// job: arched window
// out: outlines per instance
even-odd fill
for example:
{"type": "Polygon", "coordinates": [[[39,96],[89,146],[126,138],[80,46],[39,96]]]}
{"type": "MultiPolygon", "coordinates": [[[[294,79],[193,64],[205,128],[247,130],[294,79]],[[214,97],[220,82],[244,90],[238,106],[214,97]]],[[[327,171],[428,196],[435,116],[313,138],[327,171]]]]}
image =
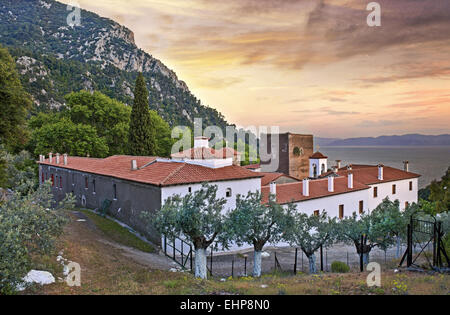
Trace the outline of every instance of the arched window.
{"type": "Polygon", "coordinates": [[[322,164],[321,169],[321,174],[325,173],[326,169],[325,171],[325,164],[322,164]]]}
{"type": "Polygon", "coordinates": [[[226,193],[226,197],[230,198],[231,196],[232,198],[232,192],[231,188],[227,188],[226,193]]]}
{"type": "Polygon", "coordinates": [[[317,166],[315,163],[313,166],[313,177],[317,177],[317,166]]]}

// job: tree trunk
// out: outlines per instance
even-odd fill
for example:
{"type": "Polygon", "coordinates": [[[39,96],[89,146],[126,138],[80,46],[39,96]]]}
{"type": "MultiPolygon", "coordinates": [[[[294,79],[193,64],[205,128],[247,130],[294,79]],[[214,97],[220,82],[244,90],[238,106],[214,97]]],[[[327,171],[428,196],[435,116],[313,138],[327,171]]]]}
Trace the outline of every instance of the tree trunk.
{"type": "Polygon", "coordinates": [[[261,257],[262,251],[259,251],[255,250],[254,253],[254,261],[253,276],[256,277],[260,277],[261,275],[261,257]]]}
{"type": "Polygon", "coordinates": [[[313,254],[309,255],[309,256],[307,255],[309,263],[309,273],[312,274],[313,274],[317,273],[316,264],[316,260],[314,252],[313,254]]]}
{"type": "Polygon", "coordinates": [[[195,276],[196,278],[207,279],[207,266],[206,249],[204,248],[199,248],[195,250],[195,276]]]}

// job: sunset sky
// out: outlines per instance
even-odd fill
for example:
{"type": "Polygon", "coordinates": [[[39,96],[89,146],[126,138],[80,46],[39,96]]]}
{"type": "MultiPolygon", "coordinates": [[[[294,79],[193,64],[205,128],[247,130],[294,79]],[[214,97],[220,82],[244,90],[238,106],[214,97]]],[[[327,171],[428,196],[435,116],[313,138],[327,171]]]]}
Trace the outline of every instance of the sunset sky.
{"type": "Polygon", "coordinates": [[[381,0],[381,27],[369,27],[366,22],[368,0],[120,0],[77,0],[81,7],[113,19],[134,31],[137,45],[173,69],[203,103],[215,108],[224,114],[228,122],[243,126],[255,125],[280,126],[282,131],[309,133],[324,137],[350,137],[416,133],[433,134],[450,133],[450,0],[381,0]]]}

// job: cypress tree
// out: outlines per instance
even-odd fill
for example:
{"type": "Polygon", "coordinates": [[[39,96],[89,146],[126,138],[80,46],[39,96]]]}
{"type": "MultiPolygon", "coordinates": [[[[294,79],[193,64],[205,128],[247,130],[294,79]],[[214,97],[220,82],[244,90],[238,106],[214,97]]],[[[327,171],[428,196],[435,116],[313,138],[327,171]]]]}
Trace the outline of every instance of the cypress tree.
{"type": "Polygon", "coordinates": [[[148,92],[143,74],[139,73],[136,82],[134,97],[134,102],[131,115],[129,133],[129,151],[131,155],[142,156],[150,156],[155,154],[156,150],[156,137],[154,125],[150,114],[148,98],[148,92]]]}

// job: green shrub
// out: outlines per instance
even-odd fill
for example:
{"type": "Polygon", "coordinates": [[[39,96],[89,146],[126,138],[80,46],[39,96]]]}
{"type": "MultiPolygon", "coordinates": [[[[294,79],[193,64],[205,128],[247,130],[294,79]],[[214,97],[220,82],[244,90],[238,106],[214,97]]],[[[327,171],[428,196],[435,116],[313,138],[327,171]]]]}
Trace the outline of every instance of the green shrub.
{"type": "Polygon", "coordinates": [[[331,271],[335,273],[346,273],[350,271],[350,267],[346,264],[342,262],[338,261],[333,261],[331,265],[331,271]]]}

